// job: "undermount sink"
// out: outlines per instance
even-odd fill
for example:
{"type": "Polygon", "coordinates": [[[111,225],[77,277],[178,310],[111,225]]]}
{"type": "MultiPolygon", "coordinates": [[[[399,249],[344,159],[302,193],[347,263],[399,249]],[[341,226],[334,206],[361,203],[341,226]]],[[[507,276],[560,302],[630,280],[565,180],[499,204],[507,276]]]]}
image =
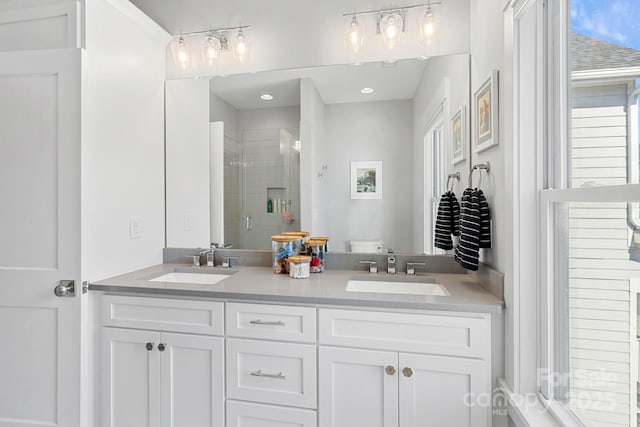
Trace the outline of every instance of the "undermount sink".
{"type": "Polygon", "coordinates": [[[159,282],[181,283],[198,284],[215,284],[229,277],[233,272],[226,273],[216,272],[196,272],[172,271],[150,279],[150,281],[159,282]]]}
{"type": "Polygon", "coordinates": [[[423,278],[412,280],[395,280],[391,278],[379,279],[353,278],[347,282],[345,290],[348,292],[363,292],[393,294],[406,294],[436,296],[448,296],[449,294],[445,287],[435,282],[433,278],[423,278]]]}

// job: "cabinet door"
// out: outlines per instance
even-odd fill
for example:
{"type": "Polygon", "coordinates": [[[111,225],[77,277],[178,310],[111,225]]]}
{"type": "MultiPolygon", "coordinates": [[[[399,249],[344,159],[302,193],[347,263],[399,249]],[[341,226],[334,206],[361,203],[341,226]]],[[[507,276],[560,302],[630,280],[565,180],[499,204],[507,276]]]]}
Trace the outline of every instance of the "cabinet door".
{"type": "Polygon", "coordinates": [[[160,388],[159,378],[160,362],[160,353],[156,350],[160,339],[159,333],[145,331],[102,328],[102,427],[155,427],[159,426],[159,410],[160,388]]]}
{"type": "Polygon", "coordinates": [[[407,354],[399,353],[400,427],[436,427],[445,426],[468,427],[487,427],[490,413],[491,393],[489,385],[489,364],[483,360],[449,357],[407,354]]]}
{"type": "Polygon", "coordinates": [[[224,342],[222,338],[163,333],[161,337],[161,371],[161,418],[163,427],[224,427],[224,342]]]}
{"type": "Polygon", "coordinates": [[[398,357],[396,352],[387,352],[327,347],[320,346],[319,351],[319,426],[324,427],[352,427],[356,426],[379,427],[398,427],[398,357]]]}

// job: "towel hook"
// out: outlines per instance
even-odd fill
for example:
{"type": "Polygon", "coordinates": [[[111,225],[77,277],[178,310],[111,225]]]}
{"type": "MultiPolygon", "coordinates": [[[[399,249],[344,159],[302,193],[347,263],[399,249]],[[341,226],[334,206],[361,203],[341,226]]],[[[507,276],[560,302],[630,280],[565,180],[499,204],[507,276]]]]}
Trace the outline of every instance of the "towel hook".
{"type": "Polygon", "coordinates": [[[473,166],[470,172],[469,177],[469,188],[473,188],[473,184],[472,180],[473,176],[473,171],[478,170],[480,175],[479,179],[478,188],[482,188],[482,171],[485,171],[485,173],[489,173],[490,169],[490,164],[491,163],[487,162],[483,164],[477,164],[473,166]]]}
{"type": "Polygon", "coordinates": [[[448,174],[446,185],[447,192],[448,191],[454,192],[453,191],[455,183],[456,182],[454,182],[450,180],[453,178],[458,180],[459,182],[460,180],[460,172],[458,172],[454,173],[448,174]],[[451,188],[449,185],[451,181],[451,184],[451,188]]]}

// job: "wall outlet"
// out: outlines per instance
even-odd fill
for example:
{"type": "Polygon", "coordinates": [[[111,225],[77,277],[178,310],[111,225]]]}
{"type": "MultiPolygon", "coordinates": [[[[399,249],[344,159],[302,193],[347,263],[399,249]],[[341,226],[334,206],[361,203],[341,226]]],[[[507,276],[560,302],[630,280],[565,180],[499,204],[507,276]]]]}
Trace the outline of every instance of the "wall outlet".
{"type": "Polygon", "coordinates": [[[141,219],[143,219],[139,216],[130,216],[129,221],[129,239],[140,239],[141,237],[141,219]]]}
{"type": "Polygon", "coordinates": [[[183,230],[186,231],[191,231],[192,229],[192,220],[191,215],[187,214],[185,214],[184,217],[184,225],[183,230]]]}

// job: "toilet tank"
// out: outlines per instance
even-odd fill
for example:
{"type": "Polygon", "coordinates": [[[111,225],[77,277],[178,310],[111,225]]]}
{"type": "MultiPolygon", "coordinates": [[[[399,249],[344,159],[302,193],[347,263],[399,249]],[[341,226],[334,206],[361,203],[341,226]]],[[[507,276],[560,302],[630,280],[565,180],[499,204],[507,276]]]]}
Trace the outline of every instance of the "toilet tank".
{"type": "Polygon", "coordinates": [[[357,253],[383,253],[383,240],[349,240],[350,247],[350,251],[357,253]]]}

